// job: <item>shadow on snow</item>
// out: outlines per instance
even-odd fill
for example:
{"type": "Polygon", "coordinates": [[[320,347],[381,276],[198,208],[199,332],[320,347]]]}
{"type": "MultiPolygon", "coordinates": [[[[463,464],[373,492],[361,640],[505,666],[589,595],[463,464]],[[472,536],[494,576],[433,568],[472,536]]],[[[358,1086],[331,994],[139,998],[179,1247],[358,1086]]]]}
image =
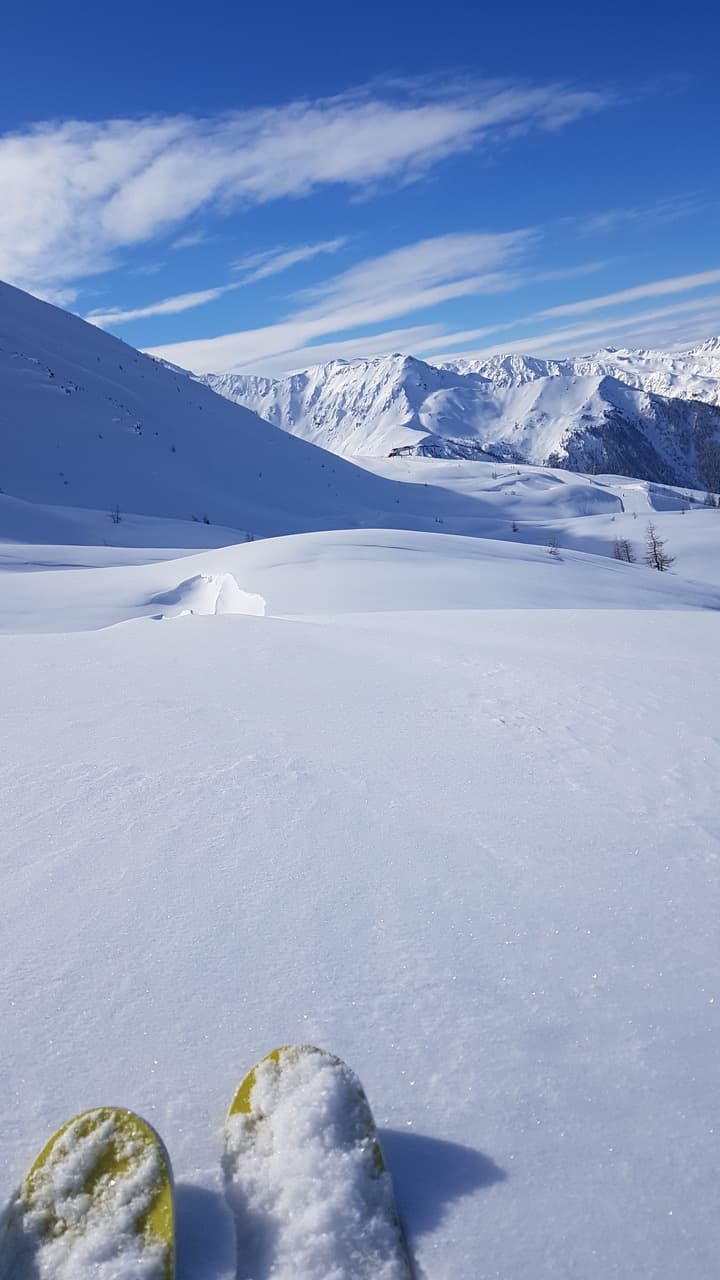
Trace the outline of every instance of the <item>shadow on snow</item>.
{"type": "Polygon", "coordinates": [[[507,1175],[489,1156],[463,1145],[406,1131],[382,1130],[379,1135],[387,1166],[392,1176],[399,1211],[411,1238],[432,1231],[442,1220],[449,1206],[455,1201],[506,1179],[507,1175]]]}

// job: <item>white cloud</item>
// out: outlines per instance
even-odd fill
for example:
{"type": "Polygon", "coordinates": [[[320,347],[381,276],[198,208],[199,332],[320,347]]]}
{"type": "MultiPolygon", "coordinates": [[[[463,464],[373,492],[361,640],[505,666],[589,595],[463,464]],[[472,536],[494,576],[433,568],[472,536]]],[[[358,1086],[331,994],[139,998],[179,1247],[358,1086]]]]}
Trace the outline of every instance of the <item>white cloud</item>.
{"type": "Polygon", "coordinates": [[[34,290],[35,296],[44,301],[61,308],[71,308],[78,296],[78,290],[71,287],[63,288],[48,287],[42,288],[38,288],[34,290]]]}
{"type": "Polygon", "coordinates": [[[207,241],[208,237],[204,230],[197,230],[188,232],[179,236],[170,246],[174,250],[179,250],[194,247],[207,241]]]}
{"type": "MultiPolygon", "coordinates": [[[[476,341],[494,333],[515,329],[523,325],[535,322],[538,317],[542,317],[544,313],[540,312],[523,317],[516,317],[509,321],[448,333],[432,343],[436,350],[443,346],[455,346],[476,341]]],[[[602,262],[592,262],[569,267],[537,272],[523,272],[522,276],[511,281],[512,285],[533,284],[575,278],[602,270],[607,265],[602,262]]],[[[424,351],[430,350],[430,345],[426,344],[417,350],[424,351]]]]}
{"type": "Polygon", "coordinates": [[[110,266],[114,241],[103,228],[103,210],[113,192],[134,173],[150,165],[155,154],[179,141],[181,122],[141,122],[115,121],[102,124],[72,123],[40,125],[27,132],[0,137],[0,187],[4,193],[0,206],[0,276],[25,287],[56,286],[110,266]]]}
{"type": "Polygon", "coordinates": [[[244,275],[242,279],[203,290],[176,295],[136,308],[128,309],[116,308],[92,310],[85,315],[85,319],[102,328],[108,328],[128,322],[160,315],[178,314],[211,302],[256,280],[279,273],[300,262],[324,252],[333,252],[345,242],[345,238],[313,245],[301,246],[294,249],[268,251],[248,257],[235,266],[259,264],[255,270],[244,275]]]}
{"type": "Polygon", "coordinates": [[[314,344],[275,355],[270,355],[255,362],[246,369],[236,367],[236,372],[252,372],[271,377],[278,377],[333,360],[350,360],[385,355],[397,352],[415,352],[428,349],[441,338],[442,330],[440,325],[429,324],[385,331],[376,334],[326,343],[314,344]]]}
{"type": "Polygon", "coordinates": [[[242,283],[251,283],[280,273],[302,262],[310,260],[322,254],[334,253],[347,244],[347,237],[339,237],[332,240],[289,248],[285,247],[273,249],[250,255],[234,263],[232,268],[245,272],[242,283]]]}
{"type": "Polygon", "coordinates": [[[138,308],[125,310],[121,309],[94,310],[86,314],[85,319],[102,328],[108,328],[135,320],[159,315],[178,314],[213,301],[230,291],[240,287],[239,281],[225,285],[194,292],[177,295],[138,308]]]}
{"type": "Polygon", "coordinates": [[[548,308],[537,314],[545,318],[558,316],[581,314],[608,307],[653,297],[685,292],[720,283],[720,268],[695,274],[663,279],[601,296],[548,308]]]}
{"type": "Polygon", "coordinates": [[[709,202],[698,193],[681,193],[646,205],[631,207],[618,207],[579,219],[568,218],[567,221],[574,223],[582,233],[592,235],[609,233],[624,227],[644,227],[670,224],[683,218],[689,217],[707,208],[709,202]]]}
{"type": "Polygon", "coordinates": [[[0,277],[29,288],[55,287],[112,266],[114,251],[179,227],[185,219],[210,206],[222,213],[234,207],[306,195],[329,183],[361,188],[382,180],[412,181],[445,157],[529,128],[554,128],[610,104],[610,94],[574,92],[556,84],[538,88],[517,88],[491,83],[442,95],[422,85],[383,93],[371,90],[200,120],[187,116],[158,119],[47,123],[0,137],[0,277]]]}
{"type": "Polygon", "coordinates": [[[365,260],[334,278],[305,290],[300,296],[307,304],[304,313],[306,317],[321,316],[325,319],[335,309],[340,320],[352,308],[353,324],[370,323],[448,298],[480,292],[495,292],[507,287],[506,267],[515,262],[537,233],[529,228],[505,233],[452,233],[427,239],[393,250],[374,259],[365,260]]]}
{"type": "MultiPolygon", "coordinates": [[[[615,342],[620,333],[631,345],[652,327],[652,332],[668,334],[677,327],[673,325],[663,329],[657,323],[666,320],[675,321],[677,317],[704,312],[700,333],[705,335],[720,322],[720,294],[617,317],[610,317],[587,324],[566,326],[555,330],[533,334],[479,349],[464,349],[437,356],[437,360],[484,358],[497,354],[520,352],[525,354],[562,356],[615,342]]],[[[445,335],[441,342],[434,344],[438,348],[467,341],[468,331],[445,335]]],[[[531,318],[479,331],[487,334],[529,323],[531,318]]]]}
{"type": "Polygon", "coordinates": [[[666,322],[649,322],[638,329],[634,329],[629,337],[628,346],[680,351],[705,341],[709,336],[720,335],[720,297],[714,306],[680,321],[673,319],[666,322]]]}
{"type": "Polygon", "coordinates": [[[150,352],[199,373],[243,367],[258,367],[269,358],[307,346],[313,339],[379,323],[457,297],[494,293],[513,286],[517,281],[512,268],[536,233],[526,230],[497,234],[453,234],[431,238],[365,261],[311,289],[305,290],[298,299],[305,304],[280,323],[212,338],[154,347],[150,352]]]}

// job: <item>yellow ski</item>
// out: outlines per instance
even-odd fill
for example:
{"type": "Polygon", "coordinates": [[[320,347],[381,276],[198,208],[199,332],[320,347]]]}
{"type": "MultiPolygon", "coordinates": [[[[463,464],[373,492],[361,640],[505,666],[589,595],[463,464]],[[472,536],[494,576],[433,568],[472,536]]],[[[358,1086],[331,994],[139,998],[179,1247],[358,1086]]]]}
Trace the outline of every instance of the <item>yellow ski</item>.
{"type": "Polygon", "coordinates": [[[311,1046],[293,1044],[268,1053],[244,1078],[233,1099],[227,1116],[223,1165],[227,1201],[236,1219],[238,1254],[237,1280],[324,1280],[330,1275],[347,1280],[409,1280],[413,1272],[370,1107],[358,1077],[337,1057],[311,1046]]]}
{"type": "Polygon", "coordinates": [[[62,1126],[41,1151],[5,1214],[0,1232],[0,1280],[117,1280],[174,1280],[174,1234],[172,1177],[169,1159],[162,1141],[149,1124],[129,1110],[103,1106],[78,1115],[62,1126]]]}

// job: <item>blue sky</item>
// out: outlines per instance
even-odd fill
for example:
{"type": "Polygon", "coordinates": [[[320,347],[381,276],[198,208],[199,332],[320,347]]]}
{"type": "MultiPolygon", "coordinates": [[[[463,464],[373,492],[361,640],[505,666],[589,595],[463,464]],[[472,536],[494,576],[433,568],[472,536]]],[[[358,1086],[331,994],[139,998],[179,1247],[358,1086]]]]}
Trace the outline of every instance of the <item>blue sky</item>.
{"type": "Polygon", "coordinates": [[[566,3],[485,7],[475,4],[372,3],[244,6],[208,0],[201,6],[126,3],[107,12],[97,4],[41,2],[4,18],[0,150],[0,276],[87,316],[130,342],[200,372],[232,368],[276,374],[327,359],[402,350],[430,358],[503,349],[562,355],[606,345],[684,345],[720,331],[720,182],[716,51],[720,19],[709,4],[592,7],[566,3]]]}

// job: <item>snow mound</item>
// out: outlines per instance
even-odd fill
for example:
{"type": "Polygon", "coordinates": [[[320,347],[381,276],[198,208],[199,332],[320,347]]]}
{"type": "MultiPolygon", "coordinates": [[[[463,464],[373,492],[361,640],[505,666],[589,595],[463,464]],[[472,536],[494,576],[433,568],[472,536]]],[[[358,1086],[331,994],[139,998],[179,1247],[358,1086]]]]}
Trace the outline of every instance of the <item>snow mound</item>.
{"type": "Polygon", "coordinates": [[[230,572],[197,574],[181,582],[177,587],[158,593],[151,598],[151,604],[170,606],[172,611],[159,616],[166,618],[194,615],[247,614],[254,616],[264,616],[266,604],[262,595],[247,592],[241,589],[235,577],[230,572]]]}
{"type": "Polygon", "coordinates": [[[258,618],[323,617],[406,611],[529,609],[720,609],[720,581],[716,565],[717,512],[698,510],[681,519],[675,511],[659,512],[654,523],[678,560],[671,573],[658,574],[641,563],[623,564],[612,557],[613,539],[625,538],[639,561],[642,555],[642,526],[631,513],[543,523],[529,528],[527,536],[539,541],[522,541],[522,528],[509,540],[376,529],[331,531],[256,541],[163,560],[162,552],[112,548],[34,547],[9,544],[0,549],[0,634],[61,633],[100,630],[153,619],[232,614],[237,625],[252,626],[258,618]],[[549,554],[555,536],[560,554],[549,554]]]}

